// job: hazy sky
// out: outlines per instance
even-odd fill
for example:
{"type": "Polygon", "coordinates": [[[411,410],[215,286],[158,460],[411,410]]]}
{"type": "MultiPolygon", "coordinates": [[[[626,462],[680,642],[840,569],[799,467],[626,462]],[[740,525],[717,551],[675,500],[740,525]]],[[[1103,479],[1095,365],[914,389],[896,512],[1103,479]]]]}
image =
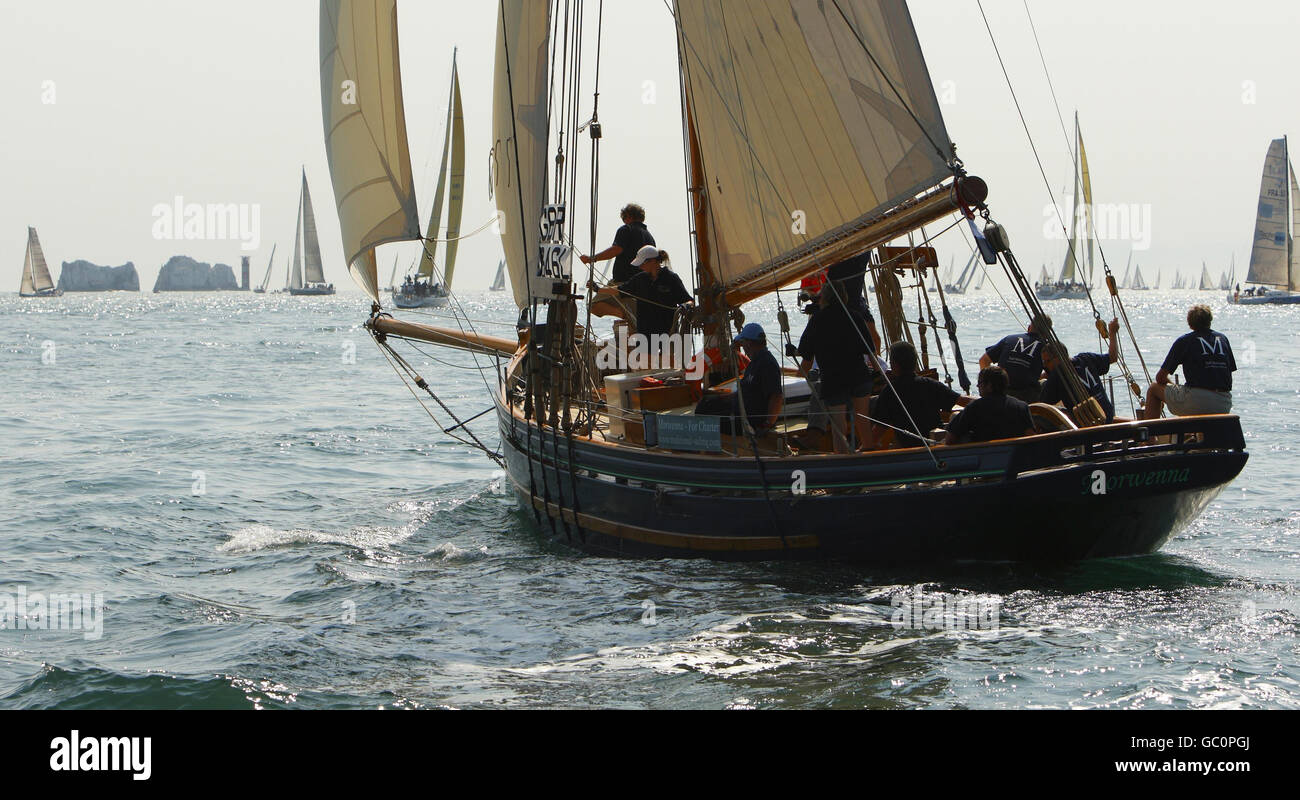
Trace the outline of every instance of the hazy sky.
{"type": "MultiPolygon", "coordinates": [[[[165,259],[177,253],[238,266],[240,254],[252,255],[254,284],[260,280],[273,244],[279,244],[271,287],[283,285],[302,167],[310,180],[328,279],[349,290],[324,152],[319,101],[318,4],[313,0],[119,0],[2,0],[0,9],[0,102],[6,110],[0,136],[5,191],[0,196],[0,291],[17,291],[28,224],[36,227],[56,278],[60,261],[135,262],[147,291],[165,259]],[[260,245],[244,252],[238,240],[155,240],[153,208],[180,195],[186,202],[248,204],[260,213],[260,245]]],[[[1204,258],[1216,278],[1234,252],[1240,269],[1247,263],[1262,164],[1270,139],[1300,132],[1300,4],[1290,0],[1029,2],[1068,127],[1077,108],[1090,163],[1095,203],[1130,204],[1150,220],[1149,249],[1135,254],[1144,271],[1198,270],[1204,258]]],[[[621,204],[641,201],[661,247],[688,252],[675,41],[668,9],[659,0],[606,0],[600,108],[604,126],[599,247],[612,237],[621,204]]],[[[914,0],[911,9],[951,136],[969,170],[989,181],[994,215],[1007,227],[1022,264],[1036,276],[1040,262],[1058,271],[1065,244],[1045,236],[1048,197],[974,1],[914,0]]],[[[468,144],[465,231],[492,217],[487,178],[496,3],[486,0],[400,0],[401,56],[410,144],[421,215],[428,215],[442,139],[452,48],[458,46],[468,144]]],[[[984,5],[1058,199],[1070,178],[1070,158],[1021,0],[985,0],[984,5]]],[[[461,243],[456,284],[465,290],[486,287],[500,256],[499,239],[488,232],[461,243]]],[[[413,248],[394,245],[380,251],[381,278],[386,280],[396,252],[406,266],[413,248]]],[[[1113,268],[1121,274],[1132,242],[1104,241],[1113,268]]],[[[952,238],[939,244],[944,261],[964,246],[952,238]]],[[[578,208],[582,243],[586,243],[586,208],[578,208]]]]}

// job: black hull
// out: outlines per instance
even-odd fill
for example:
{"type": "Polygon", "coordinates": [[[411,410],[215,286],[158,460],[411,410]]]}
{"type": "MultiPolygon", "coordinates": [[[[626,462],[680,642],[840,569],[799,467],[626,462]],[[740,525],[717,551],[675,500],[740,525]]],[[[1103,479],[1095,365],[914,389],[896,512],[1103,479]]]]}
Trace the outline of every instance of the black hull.
{"type": "Polygon", "coordinates": [[[935,449],[941,468],[921,449],[862,456],[763,459],[768,487],[766,499],[756,460],[707,458],[594,444],[538,430],[502,409],[498,409],[507,472],[521,501],[548,534],[569,545],[594,554],[639,557],[701,557],[732,560],[829,559],[886,564],[980,560],[1055,562],[1153,553],[1198,516],[1247,461],[1238,418],[1229,415],[1118,425],[984,445],[935,449]],[[1173,435],[1175,444],[1139,448],[1146,435],[1173,435]],[[808,493],[794,494],[792,472],[803,470],[808,493]],[[1103,471],[1107,492],[1095,494],[1097,470],[1103,471]],[[1127,448],[1113,443],[1128,436],[1127,448]]]}

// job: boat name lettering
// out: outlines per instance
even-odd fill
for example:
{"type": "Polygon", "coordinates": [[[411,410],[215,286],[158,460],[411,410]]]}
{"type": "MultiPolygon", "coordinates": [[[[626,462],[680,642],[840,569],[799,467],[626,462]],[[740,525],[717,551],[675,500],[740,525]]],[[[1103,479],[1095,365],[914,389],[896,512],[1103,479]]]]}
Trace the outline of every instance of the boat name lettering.
{"type": "Polygon", "coordinates": [[[1190,468],[1178,469],[1153,470],[1115,475],[1110,475],[1105,478],[1105,492],[1094,491],[1093,482],[1093,473],[1085,474],[1082,479],[1082,487],[1081,494],[1102,494],[1120,489],[1133,488],[1144,486],[1178,484],[1187,483],[1190,479],[1190,468]]]}

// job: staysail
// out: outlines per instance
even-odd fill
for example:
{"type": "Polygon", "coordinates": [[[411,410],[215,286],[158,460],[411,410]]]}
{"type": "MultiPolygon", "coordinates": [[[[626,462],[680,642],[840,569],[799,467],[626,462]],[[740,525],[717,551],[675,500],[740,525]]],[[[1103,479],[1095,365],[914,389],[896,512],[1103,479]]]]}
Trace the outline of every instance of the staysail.
{"type": "Polygon", "coordinates": [[[1269,285],[1281,288],[1287,287],[1290,274],[1288,267],[1290,223],[1288,211],[1288,166],[1287,143],[1285,137],[1271,141],[1266,157],[1263,171],[1249,268],[1246,280],[1251,283],[1269,285]]]}
{"type": "Polygon", "coordinates": [[[878,214],[939,185],[953,173],[947,162],[951,145],[908,9],[902,0],[759,0],[744,4],[720,0],[674,1],[679,37],[678,45],[689,130],[688,146],[701,179],[695,188],[704,203],[701,250],[709,253],[708,271],[738,297],[756,296],[826,267],[816,257],[830,242],[846,246],[878,214]]]}
{"type": "Polygon", "coordinates": [[[325,283],[317,230],[307,181],[304,170],[302,182],[302,226],[304,247],[303,256],[303,280],[309,284],[321,284],[325,283]]]}
{"type": "Polygon", "coordinates": [[[339,218],[345,259],[356,282],[378,303],[378,283],[373,248],[384,243],[419,239],[419,222],[408,148],[399,63],[396,0],[320,0],[320,68],[322,111],[327,156],[339,218]]]}
{"type": "Polygon", "coordinates": [[[548,46],[550,26],[549,3],[532,0],[499,0],[494,87],[492,169],[493,194],[499,215],[502,240],[516,304],[522,309],[530,303],[532,268],[537,261],[540,219],[548,168],[548,46]]]}
{"type": "Polygon", "coordinates": [[[28,227],[28,241],[24,263],[20,294],[29,294],[53,289],[54,285],[35,227],[28,227]]]}

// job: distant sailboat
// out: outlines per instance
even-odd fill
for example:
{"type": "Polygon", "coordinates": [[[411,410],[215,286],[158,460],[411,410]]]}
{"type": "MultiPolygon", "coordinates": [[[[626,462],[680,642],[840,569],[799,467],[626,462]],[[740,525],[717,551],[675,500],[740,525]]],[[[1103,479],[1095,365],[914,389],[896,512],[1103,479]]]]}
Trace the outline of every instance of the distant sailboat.
{"type": "Polygon", "coordinates": [[[1074,186],[1075,207],[1072,215],[1068,245],[1059,279],[1054,282],[1041,282],[1036,291],[1038,299],[1081,299],[1088,296],[1087,287],[1092,280],[1094,244],[1089,230],[1093,204],[1089,169],[1076,111],[1075,118],[1075,136],[1076,140],[1074,186]],[[1086,242],[1086,260],[1082,251],[1086,242]]]}
{"type": "Polygon", "coordinates": [[[1234,290],[1229,295],[1230,302],[1245,304],[1287,304],[1300,303],[1300,262],[1294,246],[1294,237],[1300,230],[1300,186],[1290,163],[1287,138],[1272,140],[1266,156],[1262,177],[1251,256],[1246,282],[1255,286],[1239,293],[1234,290]]]}
{"type": "Polygon", "coordinates": [[[1231,290],[1235,279],[1235,254],[1233,254],[1229,270],[1222,275],[1220,280],[1219,287],[1222,290],[1231,290]]]}
{"type": "Polygon", "coordinates": [[[490,291],[503,291],[505,287],[506,277],[506,263],[503,258],[499,263],[498,269],[492,283],[489,288],[490,291]]]}
{"type": "Polygon", "coordinates": [[[1126,288],[1133,290],[1148,290],[1151,288],[1145,283],[1140,270],[1140,263],[1134,269],[1132,280],[1126,288]]]}
{"type": "Polygon", "coordinates": [[[24,261],[20,291],[21,297],[57,297],[63,294],[62,290],[56,288],[49,271],[35,227],[28,227],[28,242],[24,261]]]}
{"type": "Polygon", "coordinates": [[[300,193],[300,204],[295,227],[295,245],[287,289],[291,295],[331,295],[335,293],[335,287],[325,281],[315,219],[304,168],[300,193]]]}
{"type": "Polygon", "coordinates": [[[973,250],[969,259],[959,276],[950,284],[945,285],[944,290],[947,294],[961,295],[966,293],[978,271],[980,271],[976,262],[979,254],[978,250],[973,250]]]}
{"type": "Polygon", "coordinates": [[[405,283],[393,294],[394,304],[400,308],[439,307],[446,306],[451,288],[463,207],[464,185],[464,122],[455,51],[453,51],[452,76],[445,138],[434,202],[428,225],[426,239],[414,281],[405,283]],[[447,247],[441,283],[436,282],[434,264],[437,251],[444,196],[450,193],[446,233],[447,247]],[[447,173],[450,162],[450,181],[447,173]]]}
{"type": "Polygon", "coordinates": [[[1125,273],[1122,279],[1119,283],[1118,288],[1123,289],[1127,289],[1131,287],[1130,280],[1132,269],[1132,251],[1130,251],[1130,255],[1126,267],[1125,273]]]}
{"type": "Polygon", "coordinates": [[[1202,291],[1213,290],[1216,288],[1208,270],[1208,267],[1203,260],[1203,266],[1199,284],[1199,290],[1202,291]]]}
{"type": "Polygon", "coordinates": [[[266,293],[272,273],[276,245],[273,245],[273,249],[269,259],[267,269],[263,280],[258,287],[253,288],[253,293],[266,293]]]}

